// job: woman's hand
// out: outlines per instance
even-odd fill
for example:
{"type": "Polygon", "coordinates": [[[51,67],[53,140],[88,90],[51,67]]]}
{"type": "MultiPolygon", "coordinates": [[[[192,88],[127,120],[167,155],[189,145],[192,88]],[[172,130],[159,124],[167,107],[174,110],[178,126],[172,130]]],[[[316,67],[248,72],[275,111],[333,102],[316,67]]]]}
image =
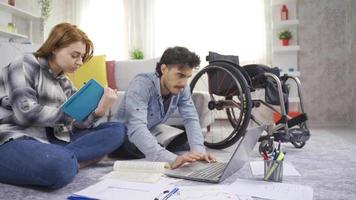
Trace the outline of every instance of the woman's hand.
{"type": "Polygon", "coordinates": [[[108,87],[106,87],[105,89],[104,87],[104,91],[103,95],[100,100],[97,107],[94,112],[96,117],[100,117],[104,116],[107,110],[114,104],[117,99],[118,95],[117,96],[117,92],[116,88],[115,90],[108,87]]]}

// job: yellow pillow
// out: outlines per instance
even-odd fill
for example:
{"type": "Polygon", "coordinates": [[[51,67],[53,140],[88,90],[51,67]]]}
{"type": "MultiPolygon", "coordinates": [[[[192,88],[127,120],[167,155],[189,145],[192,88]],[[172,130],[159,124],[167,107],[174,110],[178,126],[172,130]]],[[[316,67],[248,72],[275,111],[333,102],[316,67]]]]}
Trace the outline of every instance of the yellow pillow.
{"type": "Polygon", "coordinates": [[[97,56],[94,56],[87,62],[82,65],[75,73],[67,74],[69,78],[73,83],[75,87],[79,89],[80,88],[87,82],[92,78],[96,80],[98,83],[104,87],[107,87],[107,77],[106,70],[105,55],[101,55],[97,56]]]}

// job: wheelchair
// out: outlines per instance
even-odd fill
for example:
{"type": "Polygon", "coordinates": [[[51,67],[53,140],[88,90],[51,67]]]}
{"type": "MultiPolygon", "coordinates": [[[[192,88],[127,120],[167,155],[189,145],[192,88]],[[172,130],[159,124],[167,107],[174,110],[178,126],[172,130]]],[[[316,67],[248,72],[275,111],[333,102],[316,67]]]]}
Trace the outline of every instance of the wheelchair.
{"type": "Polygon", "coordinates": [[[238,56],[228,55],[221,55],[210,51],[206,59],[209,63],[206,67],[202,68],[193,78],[190,84],[192,96],[195,93],[204,93],[210,98],[206,105],[213,119],[213,123],[206,127],[202,127],[204,138],[204,143],[207,147],[215,149],[223,149],[229,147],[237,142],[246,132],[247,127],[253,123],[257,125],[264,125],[264,121],[251,111],[264,105],[270,111],[280,114],[281,118],[276,122],[265,126],[266,135],[261,136],[259,139],[260,144],[259,149],[260,153],[265,151],[271,153],[273,149],[273,141],[293,144],[297,148],[302,148],[310,137],[310,133],[306,125],[307,116],[304,110],[301,95],[300,82],[298,78],[287,75],[279,76],[279,69],[256,64],[250,65],[240,66],[238,56]],[[294,81],[297,86],[299,98],[300,115],[294,117],[288,116],[288,80],[294,81]],[[250,94],[265,88],[265,98],[253,99],[250,94]]]}

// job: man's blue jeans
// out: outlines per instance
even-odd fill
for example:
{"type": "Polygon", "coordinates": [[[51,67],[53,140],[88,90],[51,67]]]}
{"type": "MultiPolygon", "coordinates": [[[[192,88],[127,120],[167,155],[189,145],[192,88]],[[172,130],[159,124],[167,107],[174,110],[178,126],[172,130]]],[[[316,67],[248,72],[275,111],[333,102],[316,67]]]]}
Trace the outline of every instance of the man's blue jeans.
{"type": "Polygon", "coordinates": [[[71,137],[71,143],[46,144],[27,137],[12,140],[0,146],[0,182],[9,184],[29,186],[39,186],[51,189],[60,188],[71,182],[78,171],[78,162],[95,159],[103,156],[111,152],[117,148],[123,143],[125,131],[123,124],[114,122],[108,122],[102,124],[95,128],[75,132],[71,137]]]}

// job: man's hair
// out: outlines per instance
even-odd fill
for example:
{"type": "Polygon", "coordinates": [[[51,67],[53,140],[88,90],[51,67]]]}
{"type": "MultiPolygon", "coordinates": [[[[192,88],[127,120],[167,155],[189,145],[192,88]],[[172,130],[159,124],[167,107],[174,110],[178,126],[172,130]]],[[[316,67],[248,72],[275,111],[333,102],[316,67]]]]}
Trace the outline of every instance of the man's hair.
{"type": "Polygon", "coordinates": [[[175,65],[181,68],[187,67],[192,68],[196,68],[200,63],[200,59],[198,55],[193,52],[189,51],[187,48],[183,47],[175,46],[177,47],[171,47],[166,49],[161,57],[160,61],[157,63],[156,67],[156,71],[159,75],[160,78],[162,74],[161,70],[161,66],[162,64],[171,65],[175,65]]]}
{"type": "Polygon", "coordinates": [[[92,42],[84,32],[76,26],[69,23],[61,23],[53,27],[47,39],[44,43],[34,54],[37,57],[51,58],[52,57],[52,53],[54,50],[64,48],[68,46],[73,43],[80,41],[84,43],[86,47],[85,52],[83,58],[83,62],[87,61],[92,57],[93,53],[93,44],[92,42]]]}

